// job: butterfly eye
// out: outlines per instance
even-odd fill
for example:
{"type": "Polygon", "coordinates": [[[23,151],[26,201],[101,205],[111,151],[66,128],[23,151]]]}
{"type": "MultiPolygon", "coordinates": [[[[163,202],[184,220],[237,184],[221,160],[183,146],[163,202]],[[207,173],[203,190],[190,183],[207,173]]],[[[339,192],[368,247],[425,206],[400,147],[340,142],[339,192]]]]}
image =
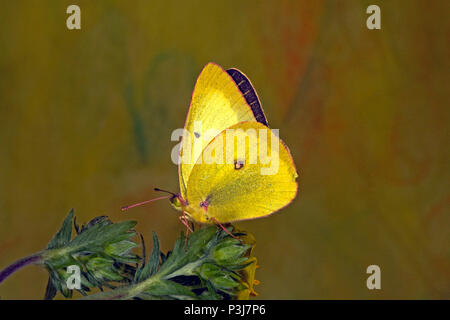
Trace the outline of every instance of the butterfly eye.
{"type": "Polygon", "coordinates": [[[198,138],[201,136],[200,133],[196,132],[194,132],[195,137],[198,138]]]}
{"type": "Polygon", "coordinates": [[[236,160],[234,163],[234,169],[237,170],[238,170],[244,167],[244,161],[236,160]]]}

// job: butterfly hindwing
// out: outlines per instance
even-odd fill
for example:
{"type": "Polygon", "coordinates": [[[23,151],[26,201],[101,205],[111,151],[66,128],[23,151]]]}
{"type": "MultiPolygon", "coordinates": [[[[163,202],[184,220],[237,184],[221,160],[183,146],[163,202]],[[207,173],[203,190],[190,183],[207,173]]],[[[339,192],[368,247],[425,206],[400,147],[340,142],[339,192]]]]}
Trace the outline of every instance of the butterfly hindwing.
{"type": "Polygon", "coordinates": [[[258,122],[241,122],[230,127],[237,136],[227,140],[227,129],[213,139],[202,152],[202,156],[193,167],[187,187],[188,212],[196,222],[208,223],[211,217],[222,223],[258,218],[269,215],[290,203],[297,193],[297,173],[291,156],[288,149],[276,135],[269,128],[258,122]],[[246,139],[244,157],[233,147],[233,152],[227,155],[227,145],[240,138],[246,139]],[[269,161],[260,160],[264,142],[267,149],[271,149],[269,161]],[[260,130],[266,130],[268,140],[264,141],[260,130]],[[206,163],[205,160],[210,162],[214,158],[215,162],[222,157],[222,163],[206,163]],[[251,138],[249,133],[256,132],[256,140],[251,138]],[[256,154],[256,164],[251,156],[256,154]],[[246,132],[248,137],[243,138],[246,132]],[[277,160],[277,165],[272,162],[277,160]],[[270,148],[275,145],[277,148],[270,148]]]}

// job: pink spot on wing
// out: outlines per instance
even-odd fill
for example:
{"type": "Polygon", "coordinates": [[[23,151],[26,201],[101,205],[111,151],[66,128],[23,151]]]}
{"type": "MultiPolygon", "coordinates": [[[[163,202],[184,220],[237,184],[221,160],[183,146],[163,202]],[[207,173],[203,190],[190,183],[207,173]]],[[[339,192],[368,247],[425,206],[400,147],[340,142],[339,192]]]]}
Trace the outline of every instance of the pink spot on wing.
{"type": "Polygon", "coordinates": [[[202,207],[205,211],[206,213],[209,205],[209,198],[206,198],[205,200],[200,203],[200,207],[202,207]]]}

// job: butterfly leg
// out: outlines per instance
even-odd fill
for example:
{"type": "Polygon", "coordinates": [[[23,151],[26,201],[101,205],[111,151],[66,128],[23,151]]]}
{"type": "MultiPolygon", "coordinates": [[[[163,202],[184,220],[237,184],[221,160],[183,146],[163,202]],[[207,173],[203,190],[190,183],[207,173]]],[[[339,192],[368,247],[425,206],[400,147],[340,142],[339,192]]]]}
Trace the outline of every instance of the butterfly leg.
{"type": "Polygon", "coordinates": [[[189,234],[187,233],[192,233],[193,231],[189,224],[183,216],[179,216],[178,218],[182,224],[186,227],[186,233],[189,234]]]}
{"type": "Polygon", "coordinates": [[[180,220],[182,220],[182,222],[186,227],[187,228],[186,233],[188,233],[188,230],[191,234],[193,231],[193,230],[189,224],[189,221],[185,211],[183,211],[183,215],[181,217],[180,215],[180,220]]]}
{"type": "Polygon", "coordinates": [[[216,218],[212,217],[209,218],[212,220],[221,228],[228,234],[235,239],[239,240],[240,242],[241,240],[239,238],[234,235],[223,226],[216,218]]]}
{"type": "Polygon", "coordinates": [[[186,227],[185,238],[185,248],[187,247],[187,243],[189,228],[187,221],[185,220],[183,216],[179,216],[179,219],[182,224],[186,227]]]}
{"type": "Polygon", "coordinates": [[[183,214],[180,216],[179,217],[180,222],[186,227],[185,238],[185,247],[187,247],[187,242],[189,233],[192,233],[193,231],[189,224],[189,222],[185,212],[183,210],[183,214]]]}

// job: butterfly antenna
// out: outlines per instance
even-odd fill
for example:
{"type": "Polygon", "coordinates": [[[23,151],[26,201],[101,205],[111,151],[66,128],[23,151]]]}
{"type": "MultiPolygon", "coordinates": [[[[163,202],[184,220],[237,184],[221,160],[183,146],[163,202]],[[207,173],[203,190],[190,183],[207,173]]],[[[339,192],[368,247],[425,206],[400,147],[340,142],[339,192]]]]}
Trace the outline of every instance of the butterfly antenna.
{"type": "Polygon", "coordinates": [[[163,192],[171,194],[173,196],[177,196],[175,193],[165,190],[158,188],[154,188],[154,191],[161,192],[163,192]]]}
{"type": "Polygon", "coordinates": [[[172,196],[163,196],[161,197],[160,197],[152,199],[138,203],[122,207],[121,210],[124,211],[125,211],[131,208],[143,205],[154,201],[170,198],[172,196]]]}

